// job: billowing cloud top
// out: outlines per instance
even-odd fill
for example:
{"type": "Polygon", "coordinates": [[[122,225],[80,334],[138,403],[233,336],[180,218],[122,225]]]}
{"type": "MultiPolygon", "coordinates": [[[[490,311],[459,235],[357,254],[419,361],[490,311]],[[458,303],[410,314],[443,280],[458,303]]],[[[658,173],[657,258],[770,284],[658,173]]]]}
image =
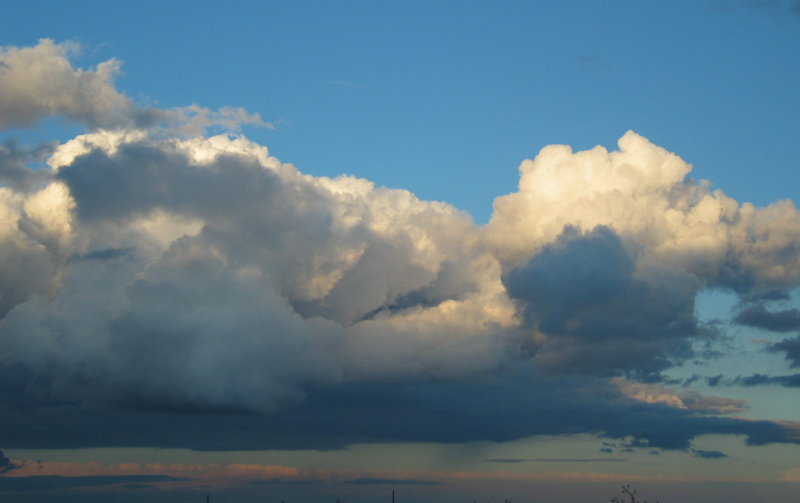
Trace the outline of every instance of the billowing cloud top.
{"type": "Polygon", "coordinates": [[[546,432],[593,431],[623,438],[633,436],[663,447],[684,448],[693,435],[717,431],[750,435],[753,442],[791,441],[779,425],[720,418],[697,420],[696,411],[716,414],[741,410],[742,403],[716,397],[678,396],[658,389],[659,400],[621,378],[655,381],[665,369],[696,356],[695,345],[716,336],[695,318],[695,298],[705,287],[728,288],[741,293],[795,287],[800,277],[800,215],[788,200],[762,209],[739,203],[688,178],[689,164],[631,131],[623,135],[615,153],[599,147],[581,153],[564,146],[546,146],[535,159],[522,162],[519,192],[496,199],[494,216],[484,228],[447,203],[421,201],[407,191],[386,189],[352,176],[329,178],[307,176],[241,135],[202,136],[208,126],[266,125],[258,116],[230,107],[215,113],[195,106],[169,111],[138,109],[111,84],[119,64],[112,60],[91,71],[75,70],[67,58],[72,47],[43,40],[37,47],[0,50],[0,127],[29,126],[49,114],[84,122],[91,131],[44,151],[50,170],[26,167],[35,154],[9,144],[0,153],[0,175],[6,174],[0,195],[0,377],[8,383],[2,399],[11,407],[3,422],[28,414],[56,429],[53,412],[64,406],[76,414],[189,412],[195,414],[244,411],[271,415],[273,422],[297,414],[307,418],[325,410],[328,432],[345,441],[394,438],[442,440],[501,439],[546,432]],[[579,412],[566,423],[561,414],[584,400],[592,410],[642,403],[661,411],[683,435],[659,438],[633,424],[594,422],[579,412]],[[405,429],[362,425],[358,411],[370,410],[379,418],[403,402],[416,420],[405,429]],[[488,405],[494,408],[437,437],[430,424],[488,405]],[[507,431],[485,427],[512,406],[518,406],[507,431]],[[381,408],[381,397],[397,400],[381,408]]]}

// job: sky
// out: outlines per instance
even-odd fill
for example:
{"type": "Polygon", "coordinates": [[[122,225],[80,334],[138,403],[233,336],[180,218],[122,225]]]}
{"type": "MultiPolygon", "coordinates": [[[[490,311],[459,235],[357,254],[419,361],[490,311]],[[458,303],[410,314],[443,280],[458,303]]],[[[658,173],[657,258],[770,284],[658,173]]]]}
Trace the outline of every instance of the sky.
{"type": "Polygon", "coordinates": [[[3,501],[158,501],[388,502],[394,490],[398,503],[608,501],[628,484],[646,501],[739,502],[792,499],[800,490],[800,212],[795,208],[800,138],[800,6],[796,0],[702,0],[666,2],[303,2],[8,2],[0,19],[0,491],[3,501]]]}

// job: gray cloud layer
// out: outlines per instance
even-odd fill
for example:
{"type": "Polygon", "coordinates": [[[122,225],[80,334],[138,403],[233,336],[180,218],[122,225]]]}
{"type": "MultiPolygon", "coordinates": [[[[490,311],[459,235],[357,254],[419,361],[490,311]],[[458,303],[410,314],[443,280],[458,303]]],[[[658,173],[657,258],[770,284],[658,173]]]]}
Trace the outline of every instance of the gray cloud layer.
{"type": "MultiPolygon", "coordinates": [[[[689,179],[690,165],[632,132],[625,133],[616,152],[549,146],[521,165],[520,191],[496,199],[493,219],[483,228],[449,204],[421,201],[408,191],[384,189],[355,177],[316,178],[270,156],[266,148],[237,135],[201,136],[209,125],[237,129],[242,123],[265,124],[241,109],[138,110],[112,87],[115,62],[88,72],[71,67],[65,46],[42,40],[36,48],[3,48],[0,72],[0,127],[28,126],[53,113],[85,123],[91,132],[44,150],[49,168],[29,168],[40,152],[22,151],[8,142],[0,158],[0,317],[0,424],[26,426],[0,429],[0,446],[161,445],[206,449],[339,447],[355,441],[404,440],[442,441],[509,440],[527,435],[592,432],[620,439],[632,437],[643,446],[688,450],[693,436],[713,432],[746,435],[752,444],[798,441],[782,424],[718,417],[744,405],[721,397],[679,396],[654,384],[668,368],[701,355],[697,348],[718,336],[694,317],[696,295],[709,286],[751,295],[795,287],[800,279],[800,215],[789,200],[758,209],[689,179]],[[45,73],[60,84],[46,87],[39,81],[45,73]],[[208,439],[209,426],[223,432],[208,439]]],[[[793,354],[791,341],[776,349],[793,354]]]]}

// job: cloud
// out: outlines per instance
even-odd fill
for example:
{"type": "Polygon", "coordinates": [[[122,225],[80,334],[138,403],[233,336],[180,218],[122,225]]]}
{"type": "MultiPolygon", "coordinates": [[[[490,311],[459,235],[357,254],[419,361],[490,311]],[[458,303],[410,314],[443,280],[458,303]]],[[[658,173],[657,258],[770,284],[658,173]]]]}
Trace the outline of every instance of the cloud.
{"type": "Polygon", "coordinates": [[[271,124],[263,121],[258,113],[251,114],[242,108],[226,106],[215,111],[194,104],[165,110],[151,107],[139,107],[114,87],[114,80],[120,71],[121,62],[113,59],[98,64],[96,68],[85,70],[73,67],[70,58],[80,51],[78,43],[66,42],[58,44],[49,39],[41,39],[37,46],[19,48],[11,46],[0,47],[0,130],[18,127],[31,128],[42,119],[52,116],[59,116],[84,125],[90,129],[159,128],[165,135],[198,136],[213,128],[231,132],[239,131],[244,126],[275,128],[271,124]]]}
{"type": "Polygon", "coordinates": [[[14,463],[8,458],[0,451],[0,474],[4,474],[16,469],[20,467],[20,465],[14,463]]]}
{"type": "Polygon", "coordinates": [[[782,341],[772,345],[767,348],[769,351],[776,352],[780,352],[782,351],[786,353],[785,358],[791,362],[791,366],[792,368],[800,366],[800,336],[789,339],[785,339],[782,341]]]}
{"type": "Polygon", "coordinates": [[[40,161],[55,149],[55,143],[48,143],[31,148],[21,147],[15,140],[9,140],[0,145],[0,185],[7,186],[18,192],[28,192],[40,189],[45,184],[49,181],[49,170],[41,169],[37,170],[29,168],[28,164],[40,161]]]}
{"type": "Polygon", "coordinates": [[[696,393],[683,393],[679,396],[688,409],[715,414],[732,414],[742,412],[748,408],[744,399],[734,399],[726,397],[714,396],[702,396],[696,393]]]}
{"type": "MultiPolygon", "coordinates": [[[[689,449],[695,436],[711,433],[746,435],[753,444],[797,441],[782,424],[717,416],[743,410],[742,401],[663,389],[664,371],[691,358],[705,358],[720,334],[695,318],[695,298],[706,287],[727,289],[763,303],[800,283],[800,215],[788,200],[763,208],[740,203],[688,177],[692,166],[631,131],[620,138],[618,151],[549,146],[521,165],[519,191],[496,199],[493,219],[482,228],[456,208],[349,176],[333,178],[309,176],[271,156],[267,148],[237,134],[202,136],[207,129],[267,124],[240,108],[138,109],[112,87],[116,61],[86,72],[70,66],[70,46],[43,40],[35,48],[3,48],[0,72],[0,103],[14,103],[2,127],[28,126],[53,113],[85,124],[88,131],[62,144],[29,148],[6,142],[0,154],[0,358],[0,425],[0,445],[33,448],[139,445],[203,449],[340,448],[355,442],[396,441],[465,442],[475,440],[506,441],[532,435],[587,432],[615,439],[634,439],[636,448],[689,449]],[[58,86],[49,88],[33,67],[42,68],[58,86]]],[[[774,345],[793,359],[793,339],[774,345]]]]}
{"type": "Polygon", "coordinates": [[[149,140],[137,135],[98,132],[57,150],[56,179],[47,189],[69,195],[56,208],[63,216],[62,229],[75,227],[65,258],[50,263],[60,271],[63,286],[52,300],[32,299],[10,314],[3,324],[5,348],[12,348],[6,363],[19,362],[42,373],[41,379],[60,397],[147,407],[196,408],[235,408],[275,411],[302,400],[304,386],[316,383],[337,384],[344,379],[429,378],[474,375],[496,367],[508,358],[506,341],[514,309],[503,293],[495,261],[480,246],[474,226],[459,212],[446,204],[421,202],[407,192],[376,189],[368,182],[352,178],[312,179],[268,156],[265,149],[240,138],[221,137],[187,140],[149,140]]]}
{"type": "MultiPolygon", "coordinates": [[[[568,463],[585,463],[608,462],[625,462],[625,459],[607,458],[586,459],[566,458],[538,458],[531,461],[554,463],[559,463],[563,462],[568,463]]],[[[610,451],[610,449],[604,450],[600,450],[604,452],[610,451]]]]}
{"type": "Polygon", "coordinates": [[[734,319],[734,322],[742,325],[760,328],[775,332],[784,332],[800,330],[800,310],[795,308],[774,312],[767,311],[763,303],[759,303],[743,309],[734,319]]]}
{"type": "Polygon", "coordinates": [[[251,482],[251,484],[256,485],[290,485],[294,486],[301,485],[311,485],[320,483],[321,481],[317,479],[305,480],[287,480],[279,478],[274,479],[264,480],[259,480],[251,482]]]}
{"type": "Polygon", "coordinates": [[[440,485],[442,482],[407,479],[402,480],[394,479],[372,478],[360,478],[344,482],[345,484],[358,485],[440,485]]]}
{"type": "Polygon", "coordinates": [[[720,451],[711,451],[692,449],[691,451],[695,456],[706,459],[719,459],[729,457],[720,451]]]}
{"type": "Polygon", "coordinates": [[[132,106],[129,100],[115,89],[113,81],[119,71],[120,64],[115,58],[99,64],[94,70],[82,70],[73,68],[68,57],[78,51],[78,46],[73,43],[57,44],[48,39],[41,39],[36,47],[0,47],[0,60],[3,64],[0,70],[0,129],[15,127],[30,127],[43,118],[54,115],[60,115],[93,128],[115,126],[129,114],[132,106]]]}
{"type": "Polygon", "coordinates": [[[697,436],[715,433],[747,436],[749,444],[796,443],[798,439],[789,426],[768,421],[747,421],[734,418],[703,415],[694,410],[672,407],[662,403],[645,403],[625,397],[603,379],[566,377],[539,378],[521,370],[481,380],[405,383],[358,383],[306,387],[306,400],[275,415],[245,414],[232,411],[119,410],[107,411],[17,397],[13,409],[0,412],[0,422],[22,425],[12,430],[0,430],[0,444],[15,448],[58,448],[131,446],[170,447],[204,450],[339,449],[355,443],[388,442],[423,442],[456,443],[475,441],[505,442],[530,436],[593,433],[638,449],[689,449],[697,436]]]}
{"type": "Polygon", "coordinates": [[[739,413],[746,409],[745,400],[716,396],[703,396],[693,391],[685,391],[678,393],[671,389],[663,388],[660,384],[650,383],[637,383],[614,377],[611,381],[618,386],[622,394],[639,402],[655,404],[663,404],[673,407],[692,410],[709,414],[724,414],[739,413]]]}
{"type": "Polygon", "coordinates": [[[608,227],[600,226],[589,232],[583,233],[568,225],[554,242],[546,245],[526,263],[517,266],[504,276],[504,283],[510,296],[521,304],[525,324],[545,336],[534,356],[541,367],[555,371],[581,372],[611,375],[620,372],[653,375],[692,355],[689,338],[700,335],[700,329],[694,315],[694,299],[701,286],[696,279],[682,271],[657,266],[637,269],[636,251],[629,252],[618,235],[608,227]]]}
{"type": "Polygon", "coordinates": [[[262,120],[259,113],[251,114],[241,107],[223,107],[216,111],[193,104],[186,107],[178,107],[165,111],[148,110],[148,121],[152,123],[160,123],[163,127],[167,128],[164,132],[186,137],[194,137],[204,135],[210,129],[214,128],[229,132],[239,132],[243,126],[260,127],[275,129],[273,125],[262,120]]]}
{"type": "Polygon", "coordinates": [[[711,191],[707,181],[696,182],[688,177],[692,167],[679,157],[628,131],[619,141],[619,151],[611,152],[599,146],[587,151],[573,152],[569,146],[553,145],[543,148],[534,160],[525,160],[520,167],[519,192],[497,198],[494,204],[495,212],[484,230],[488,242],[507,270],[527,261],[544,246],[555,241],[566,225],[590,231],[600,225],[608,227],[624,242],[635,242],[639,247],[637,259],[638,264],[658,264],[692,274],[710,286],[729,288],[743,293],[788,287],[796,284],[800,275],[798,244],[800,237],[800,215],[789,200],[758,209],[749,203],[739,204],[719,190],[711,191]]]}
{"type": "MultiPolygon", "coordinates": [[[[592,431],[618,438],[646,438],[649,446],[684,449],[700,431],[769,429],[751,423],[708,423],[684,417],[666,430],[671,437],[627,419],[581,420],[597,396],[578,393],[578,405],[554,399],[550,386],[567,394],[584,379],[571,376],[658,378],[659,372],[695,354],[691,345],[710,336],[694,317],[694,298],[704,285],[694,273],[666,262],[648,248],[649,245],[604,224],[587,231],[569,225],[515,266],[505,265],[493,240],[451,205],[420,201],[407,191],[376,188],[368,180],[310,177],[270,156],[267,149],[238,135],[188,139],[154,137],[146,132],[96,131],[59,146],[50,159],[54,180],[46,188],[31,194],[8,191],[10,237],[4,244],[28,243],[38,254],[21,254],[43,278],[28,274],[8,286],[8,313],[0,324],[4,367],[21,369],[34,385],[18,387],[19,412],[37,422],[86,423],[86,436],[71,434],[72,446],[86,442],[147,444],[150,428],[127,430],[127,439],[89,438],[90,425],[105,421],[129,429],[129,417],[141,424],[169,423],[174,413],[197,415],[197,425],[234,424],[234,431],[218,438],[201,440],[190,433],[173,431],[175,445],[208,448],[239,447],[247,442],[264,448],[340,447],[354,441],[389,440],[467,441],[481,438],[502,441],[533,434],[592,431]],[[508,403],[525,403],[519,421],[499,430],[496,427],[507,407],[490,398],[469,405],[480,380],[499,376],[526,360],[536,369],[495,392],[516,397],[508,403]],[[252,435],[255,426],[238,413],[270,414],[284,432],[287,422],[316,425],[312,430],[294,427],[281,439],[269,434],[252,435]],[[351,420],[353,412],[367,406],[356,389],[382,406],[365,417],[385,417],[384,427],[351,420]],[[474,383],[442,396],[435,383],[474,383]],[[441,430],[436,425],[444,418],[461,426],[441,430]],[[402,413],[383,396],[408,406],[402,413]],[[541,422],[532,426],[522,417],[541,416],[541,422]],[[532,396],[520,402],[518,387],[532,396]],[[82,412],[74,406],[110,412],[82,412]],[[307,417],[327,418],[325,425],[307,417]]],[[[695,398],[680,414],[735,410],[738,404],[713,406],[695,398]]],[[[625,395],[612,386],[605,396],[611,402],[625,395]]],[[[785,441],[778,430],[766,436],[770,441],[785,441]]],[[[628,404],[652,422],[650,411],[628,404]]],[[[55,434],[38,442],[61,442],[55,434]]],[[[653,412],[666,404],[651,402],[653,412]]]]}
{"type": "Polygon", "coordinates": [[[777,376],[770,376],[763,374],[754,374],[747,377],[738,377],[732,381],[738,385],[745,386],[778,385],[786,387],[800,387],[800,374],[777,376]]]}

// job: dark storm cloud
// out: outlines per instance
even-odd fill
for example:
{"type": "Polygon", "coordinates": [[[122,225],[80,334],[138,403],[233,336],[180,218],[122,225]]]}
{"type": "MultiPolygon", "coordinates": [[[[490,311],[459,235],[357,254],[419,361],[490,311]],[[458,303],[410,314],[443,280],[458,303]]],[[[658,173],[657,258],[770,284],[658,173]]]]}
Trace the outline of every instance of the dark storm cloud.
{"type": "Polygon", "coordinates": [[[786,332],[800,330],[800,311],[796,308],[774,312],[768,311],[762,302],[745,308],[734,318],[734,322],[738,324],[767,330],[775,332],[786,332]]]}
{"type": "Polygon", "coordinates": [[[624,447],[685,450],[691,448],[694,437],[711,433],[745,435],[749,444],[796,443],[791,431],[774,422],[698,416],[695,411],[636,401],[623,396],[605,380],[593,378],[534,378],[525,370],[480,383],[356,384],[309,388],[304,403],[277,414],[139,412],[135,411],[104,411],[62,404],[19,406],[16,411],[0,410],[0,423],[16,427],[0,429],[0,443],[10,448],[56,448],[144,446],[186,448],[199,450],[340,449],[354,443],[393,442],[423,442],[456,443],[482,440],[504,442],[535,435],[562,435],[588,432],[627,443],[624,447]]]}
{"type": "Polygon", "coordinates": [[[655,271],[650,274],[636,274],[636,257],[627,250],[618,235],[611,228],[600,226],[584,234],[574,227],[567,227],[554,243],[546,246],[526,263],[511,270],[503,279],[510,296],[521,304],[524,320],[530,326],[551,337],[538,351],[536,358],[543,367],[558,371],[580,372],[607,375],[623,372],[641,376],[653,376],[692,355],[690,338],[701,333],[694,315],[694,300],[699,286],[688,276],[679,272],[666,270],[655,271]]]}

